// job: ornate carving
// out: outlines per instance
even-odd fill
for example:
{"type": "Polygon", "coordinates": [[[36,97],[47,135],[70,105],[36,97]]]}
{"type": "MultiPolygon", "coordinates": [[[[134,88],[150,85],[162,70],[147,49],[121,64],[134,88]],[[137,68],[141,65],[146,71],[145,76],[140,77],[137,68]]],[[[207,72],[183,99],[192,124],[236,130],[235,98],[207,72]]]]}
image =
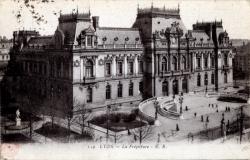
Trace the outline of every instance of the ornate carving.
{"type": "Polygon", "coordinates": [[[124,55],[118,54],[120,55],[116,56],[116,60],[119,61],[123,61],[124,59],[124,55]]]}
{"type": "Polygon", "coordinates": [[[135,57],[135,55],[128,55],[127,58],[128,61],[134,61],[135,57]]]}
{"type": "Polygon", "coordinates": [[[104,60],[102,59],[101,58],[98,62],[99,65],[104,65],[104,60]]]}
{"type": "Polygon", "coordinates": [[[108,55],[105,57],[104,56],[104,61],[107,62],[107,61],[111,62],[113,60],[113,56],[111,55],[112,56],[108,55]]]}
{"type": "Polygon", "coordinates": [[[75,67],[79,67],[80,65],[80,61],[79,60],[75,60],[73,63],[74,68],[75,67]]]}
{"type": "Polygon", "coordinates": [[[218,58],[221,58],[221,54],[218,54],[218,58]]]}

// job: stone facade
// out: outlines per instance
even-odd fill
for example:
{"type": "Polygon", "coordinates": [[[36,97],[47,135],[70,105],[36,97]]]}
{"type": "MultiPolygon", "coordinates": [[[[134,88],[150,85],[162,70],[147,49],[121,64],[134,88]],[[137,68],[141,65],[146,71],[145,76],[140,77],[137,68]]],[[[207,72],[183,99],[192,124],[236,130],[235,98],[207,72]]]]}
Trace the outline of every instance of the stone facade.
{"type": "Polygon", "coordinates": [[[182,22],[179,9],[166,10],[166,9],[153,8],[146,9],[138,9],[137,17],[132,28],[121,28],[99,27],[99,17],[93,16],[92,19],[90,13],[81,14],[77,13],[59,16],[59,24],[53,36],[41,36],[35,31],[20,31],[14,32],[14,48],[12,61],[13,67],[12,74],[19,75],[11,81],[12,88],[16,88],[11,91],[18,102],[25,97],[34,101],[38,107],[37,111],[45,112],[43,107],[46,107],[46,114],[55,114],[64,117],[70,114],[73,114],[75,102],[83,104],[92,109],[97,108],[101,108],[111,105],[114,107],[124,104],[138,103],[144,99],[155,96],[168,96],[182,92],[199,91],[204,90],[217,89],[231,84],[232,80],[232,51],[226,31],[223,31],[222,22],[197,23],[193,25],[193,30],[187,30],[182,22]]]}

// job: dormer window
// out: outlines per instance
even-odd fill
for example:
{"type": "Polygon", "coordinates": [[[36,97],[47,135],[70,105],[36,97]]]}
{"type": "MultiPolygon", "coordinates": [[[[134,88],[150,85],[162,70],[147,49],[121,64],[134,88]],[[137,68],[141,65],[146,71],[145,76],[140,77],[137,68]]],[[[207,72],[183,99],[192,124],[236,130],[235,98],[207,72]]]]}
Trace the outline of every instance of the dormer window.
{"type": "Polygon", "coordinates": [[[87,36],[87,46],[92,46],[92,36],[87,36]]]}

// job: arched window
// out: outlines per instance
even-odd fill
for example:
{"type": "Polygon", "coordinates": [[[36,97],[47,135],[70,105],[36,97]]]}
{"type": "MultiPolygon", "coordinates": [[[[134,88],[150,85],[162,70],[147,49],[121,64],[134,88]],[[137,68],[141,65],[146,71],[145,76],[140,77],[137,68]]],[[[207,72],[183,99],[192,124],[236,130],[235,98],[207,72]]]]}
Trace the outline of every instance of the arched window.
{"type": "Polygon", "coordinates": [[[133,82],[130,82],[129,87],[129,96],[133,96],[133,82]]]}
{"type": "Polygon", "coordinates": [[[166,81],[165,80],[162,84],[162,92],[163,96],[168,96],[168,82],[166,81]]]}
{"type": "Polygon", "coordinates": [[[173,60],[173,70],[176,71],[178,69],[177,64],[178,66],[177,61],[177,59],[174,55],[173,60]]]}
{"type": "Polygon", "coordinates": [[[90,60],[89,59],[86,63],[86,77],[88,78],[93,77],[93,62],[90,60]]]}
{"type": "Polygon", "coordinates": [[[162,60],[162,70],[163,74],[165,72],[167,72],[167,61],[166,57],[163,57],[162,60]]]}
{"type": "Polygon", "coordinates": [[[187,63],[186,65],[187,61],[186,63],[186,57],[184,55],[182,58],[182,65],[184,70],[188,69],[187,68],[187,63]]]}
{"type": "Polygon", "coordinates": [[[204,84],[207,85],[208,85],[208,76],[207,71],[204,76],[204,84]]]}
{"type": "Polygon", "coordinates": [[[92,88],[88,87],[87,90],[86,98],[88,99],[86,99],[87,103],[92,102],[92,88]]]}
{"type": "Polygon", "coordinates": [[[224,75],[224,83],[228,83],[227,76],[227,72],[225,72],[224,75]]]}
{"type": "Polygon", "coordinates": [[[211,75],[211,84],[215,84],[215,76],[213,72],[211,75]]]}
{"type": "Polygon", "coordinates": [[[228,55],[226,54],[224,54],[224,65],[227,66],[228,66],[228,55]]]}
{"type": "Polygon", "coordinates": [[[111,99],[111,85],[108,84],[106,87],[106,99],[111,99]]]}
{"type": "Polygon", "coordinates": [[[117,87],[118,89],[118,97],[122,97],[123,85],[121,83],[120,81],[117,87]]]}
{"type": "Polygon", "coordinates": [[[201,86],[201,79],[200,72],[197,76],[197,86],[201,86]]]}

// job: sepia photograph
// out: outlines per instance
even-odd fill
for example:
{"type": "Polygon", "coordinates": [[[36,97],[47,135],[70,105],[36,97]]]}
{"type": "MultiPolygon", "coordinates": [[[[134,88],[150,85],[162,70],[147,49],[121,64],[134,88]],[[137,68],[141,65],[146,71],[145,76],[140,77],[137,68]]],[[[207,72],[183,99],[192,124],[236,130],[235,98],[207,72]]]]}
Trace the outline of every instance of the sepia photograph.
{"type": "Polygon", "coordinates": [[[1,129],[0,144],[0,160],[76,160],[81,159],[102,160],[187,159],[250,159],[250,18],[250,0],[245,0],[0,0],[0,125],[1,129]]]}

